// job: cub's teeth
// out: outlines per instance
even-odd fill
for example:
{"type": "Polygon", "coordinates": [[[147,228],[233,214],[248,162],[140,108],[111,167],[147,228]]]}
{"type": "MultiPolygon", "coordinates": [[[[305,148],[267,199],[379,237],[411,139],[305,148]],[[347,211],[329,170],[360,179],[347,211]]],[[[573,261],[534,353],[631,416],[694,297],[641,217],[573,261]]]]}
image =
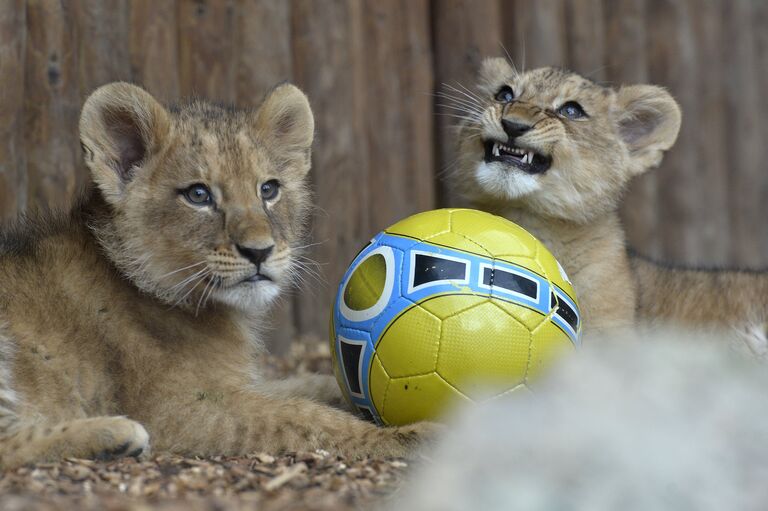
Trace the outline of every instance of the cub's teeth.
{"type": "Polygon", "coordinates": [[[494,143],[492,151],[494,156],[500,156],[499,144],[498,143],[494,143]]]}
{"type": "Polygon", "coordinates": [[[523,158],[523,162],[526,163],[531,164],[533,160],[533,153],[531,152],[527,152],[523,158]]]}

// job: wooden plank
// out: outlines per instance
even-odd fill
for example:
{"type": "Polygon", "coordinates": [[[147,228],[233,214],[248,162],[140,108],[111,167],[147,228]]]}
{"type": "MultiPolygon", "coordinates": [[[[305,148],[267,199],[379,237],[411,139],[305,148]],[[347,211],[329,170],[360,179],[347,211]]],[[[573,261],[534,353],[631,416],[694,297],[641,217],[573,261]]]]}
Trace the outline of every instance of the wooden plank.
{"type": "MultiPolygon", "coordinates": [[[[752,29],[755,39],[756,68],[758,83],[757,87],[759,91],[768,91],[768,30],[764,27],[768,27],[768,2],[752,2],[752,29]]],[[[759,236],[761,243],[755,263],[763,268],[768,266],[768,229],[764,228],[759,222],[753,222],[755,234],[759,236]]],[[[760,181],[755,185],[759,187],[762,199],[759,204],[760,211],[757,218],[762,219],[768,217],[768,176],[765,171],[767,164],[761,163],[763,171],[760,175],[760,181]]],[[[754,107],[762,121],[762,141],[768,134],[768,106],[768,102],[762,98],[754,107]]],[[[768,144],[763,143],[758,144],[760,162],[768,162],[768,144]]],[[[728,152],[724,151],[727,160],[728,152]]]]}
{"type": "Polygon", "coordinates": [[[314,109],[317,133],[312,174],[316,193],[317,214],[315,218],[313,237],[318,245],[312,248],[311,257],[322,263],[328,285],[323,288],[302,290],[297,301],[296,319],[299,333],[327,337],[331,298],[347,264],[371,234],[369,227],[366,159],[362,116],[365,106],[364,88],[369,85],[362,74],[362,16],[360,3],[355,0],[334,0],[320,3],[313,0],[294,0],[291,4],[291,22],[293,37],[294,75],[297,84],[307,92],[314,109]]]}
{"type": "Polygon", "coordinates": [[[236,97],[236,47],[235,43],[236,23],[236,3],[232,0],[181,0],[178,5],[180,81],[182,95],[186,97],[197,95],[211,100],[234,104],[236,97]]]}
{"type": "Polygon", "coordinates": [[[696,49],[687,5],[681,0],[649,0],[647,21],[649,61],[649,78],[652,83],[668,87],[681,106],[685,120],[676,144],[666,155],[662,167],[656,171],[659,217],[658,229],[662,243],[662,256],[666,259],[687,263],[699,263],[698,227],[701,221],[700,209],[708,207],[698,200],[700,187],[707,185],[700,181],[698,176],[696,143],[698,128],[696,49]]]}
{"type": "Polygon", "coordinates": [[[569,68],[591,79],[599,81],[603,80],[605,75],[605,35],[604,16],[602,0],[574,0],[565,3],[565,14],[567,21],[567,62],[569,68]]]}
{"type": "Polygon", "coordinates": [[[106,2],[99,0],[78,0],[72,5],[76,5],[78,32],[78,54],[80,93],[83,100],[95,89],[101,85],[115,81],[130,81],[131,77],[128,28],[129,24],[129,8],[127,0],[113,0],[106,2]]]}
{"type": "Polygon", "coordinates": [[[759,87],[752,20],[753,11],[749,0],[730,0],[723,3],[722,19],[724,33],[728,35],[728,53],[717,73],[725,78],[726,109],[729,117],[725,140],[727,151],[729,175],[729,208],[731,212],[731,259],[734,264],[749,266],[759,266],[764,260],[761,250],[764,246],[763,237],[766,230],[759,227],[759,219],[763,218],[764,211],[761,204],[764,199],[763,188],[765,169],[762,148],[765,144],[759,106],[764,101],[763,92],[759,87]]]}
{"type": "Polygon", "coordinates": [[[430,93],[434,90],[433,49],[431,45],[431,16],[430,5],[427,0],[415,1],[401,0],[401,17],[404,30],[403,44],[401,50],[406,62],[399,67],[401,78],[401,100],[408,115],[404,122],[405,139],[409,141],[406,146],[407,155],[406,168],[401,171],[406,172],[405,192],[409,194],[410,201],[406,209],[399,211],[399,217],[418,211],[434,208],[436,199],[434,137],[435,123],[432,97],[430,93]]]}
{"type": "Polygon", "coordinates": [[[604,25],[606,31],[605,36],[605,47],[611,49],[605,53],[606,71],[606,79],[618,86],[622,84],[645,83],[648,79],[648,56],[646,50],[647,39],[646,28],[646,0],[604,0],[603,9],[605,18],[604,25]]]}
{"type": "Polygon", "coordinates": [[[367,100],[365,104],[365,135],[367,162],[370,229],[371,235],[405,216],[431,207],[433,203],[432,121],[433,117],[431,96],[432,84],[428,34],[428,5],[426,1],[399,0],[390,2],[366,2],[363,9],[366,84],[364,90],[367,100]]]}
{"type": "MultiPolygon", "coordinates": [[[[500,3],[495,0],[434,0],[432,4],[432,19],[434,50],[434,78],[436,91],[443,91],[446,84],[471,88],[475,85],[480,62],[486,57],[504,56],[500,3]]],[[[443,114],[455,113],[450,110],[436,106],[438,116],[435,121],[436,153],[436,163],[439,177],[437,203],[441,206],[462,204],[458,197],[451,192],[447,180],[455,164],[455,138],[453,128],[457,123],[453,118],[443,114]]],[[[438,99],[434,104],[439,105],[446,102],[438,99]]]]}
{"type": "MultiPolygon", "coordinates": [[[[276,83],[292,80],[292,63],[290,21],[290,3],[265,0],[243,0],[238,3],[237,34],[236,44],[238,48],[237,56],[236,97],[239,106],[254,106],[259,104],[265,95],[276,83]]],[[[279,302],[273,311],[271,319],[271,330],[268,335],[267,345],[271,352],[281,354],[287,352],[293,339],[298,335],[294,322],[294,296],[289,296],[279,302]]]]}
{"type": "MultiPolygon", "coordinates": [[[[683,133],[694,138],[682,138],[677,145],[691,144],[697,156],[696,176],[690,176],[696,181],[691,184],[697,197],[696,216],[689,224],[680,227],[695,230],[697,240],[697,256],[688,260],[713,265],[726,265],[729,261],[730,241],[728,199],[728,167],[730,163],[729,150],[726,144],[726,124],[729,116],[725,110],[725,97],[726,75],[711,72],[720,67],[727,57],[728,53],[721,17],[722,3],[730,0],[687,0],[695,38],[696,56],[696,103],[695,112],[683,111],[683,133]]],[[[676,172],[676,168],[668,168],[669,172],[676,172]]]]}
{"type": "Polygon", "coordinates": [[[181,89],[179,79],[177,7],[175,1],[133,0],[130,5],[130,23],[129,40],[130,68],[132,80],[139,84],[164,103],[178,100],[181,89]]]}
{"type": "Polygon", "coordinates": [[[268,0],[243,0],[238,4],[237,37],[238,52],[236,92],[238,104],[245,106],[258,105],[267,91],[280,82],[292,80],[293,75],[292,71],[293,61],[291,50],[290,11],[290,2],[276,2],[268,0]]]}
{"type": "Polygon", "coordinates": [[[565,67],[567,58],[565,4],[565,0],[516,0],[503,2],[501,12],[504,22],[503,28],[505,37],[504,43],[521,69],[532,69],[545,66],[565,67]]]}
{"type": "Polygon", "coordinates": [[[81,182],[78,178],[85,174],[75,171],[80,165],[78,126],[80,99],[78,82],[76,16],[71,3],[50,2],[45,0],[29,0],[27,4],[27,33],[25,75],[25,109],[24,113],[25,147],[29,182],[28,193],[30,206],[67,207],[81,182]]]}
{"type": "MultiPolygon", "coordinates": [[[[604,0],[603,8],[605,19],[605,47],[610,49],[606,54],[604,78],[617,87],[623,84],[644,83],[648,81],[648,69],[645,0],[604,0]]],[[[631,184],[621,209],[622,217],[626,229],[629,244],[640,252],[653,257],[659,257],[661,253],[661,241],[656,235],[658,219],[655,172],[649,172],[635,179],[631,184]]]]}
{"type": "Polygon", "coordinates": [[[24,73],[26,28],[26,13],[24,0],[14,0],[0,4],[0,222],[13,218],[24,209],[26,197],[25,183],[26,175],[24,156],[23,129],[24,73]]]}

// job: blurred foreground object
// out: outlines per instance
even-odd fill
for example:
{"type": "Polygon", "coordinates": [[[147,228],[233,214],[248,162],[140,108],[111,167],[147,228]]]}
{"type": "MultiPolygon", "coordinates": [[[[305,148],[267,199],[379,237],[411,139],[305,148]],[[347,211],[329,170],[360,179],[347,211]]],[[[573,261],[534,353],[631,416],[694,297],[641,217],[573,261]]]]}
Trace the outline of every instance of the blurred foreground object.
{"type": "Polygon", "coordinates": [[[768,399],[768,375],[765,364],[712,340],[677,332],[657,332],[647,337],[590,343],[556,369],[534,396],[512,400],[502,398],[462,415],[428,466],[422,468],[390,509],[507,511],[512,510],[634,511],[661,510],[764,510],[768,499],[768,399]]]}

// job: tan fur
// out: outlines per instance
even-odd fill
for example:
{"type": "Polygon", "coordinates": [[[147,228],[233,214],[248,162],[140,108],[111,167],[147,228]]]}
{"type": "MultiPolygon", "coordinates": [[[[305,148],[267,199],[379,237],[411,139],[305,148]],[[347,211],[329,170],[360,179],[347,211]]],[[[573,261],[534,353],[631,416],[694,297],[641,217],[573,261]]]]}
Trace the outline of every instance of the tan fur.
{"type": "Polygon", "coordinates": [[[459,130],[459,157],[452,178],[459,192],[470,199],[475,206],[507,217],[529,230],[549,247],[573,280],[579,299],[587,332],[627,327],[635,322],[636,285],[625,247],[625,237],[617,212],[621,196],[630,179],[660,162],[662,155],[674,142],[680,126],[680,109],[665,89],[647,85],[634,85],[616,90],[598,85],[576,74],[549,68],[519,73],[503,59],[488,59],[482,65],[477,94],[453,95],[457,107],[465,111],[459,130]],[[515,145],[551,158],[551,167],[543,173],[531,174],[502,162],[485,163],[484,142],[488,140],[508,141],[502,126],[503,118],[532,127],[515,141],[515,145]],[[558,114],[558,109],[568,101],[577,101],[590,117],[583,119],[570,119],[558,114]],[[513,89],[516,98],[510,103],[499,102],[494,96],[505,84],[513,89]]]}
{"type": "Polygon", "coordinates": [[[230,110],[198,101],[169,111],[139,87],[120,83],[100,87],[84,104],[80,126],[85,159],[96,184],[68,214],[45,214],[21,221],[0,239],[0,468],[70,456],[104,458],[147,453],[150,438],[155,449],[191,455],[240,454],[256,451],[324,449],[351,456],[409,455],[418,439],[434,432],[428,423],[401,428],[379,428],[318,401],[338,402],[339,389],[329,376],[275,383],[263,380],[253,358],[261,348],[258,333],[269,317],[269,303],[289,286],[296,273],[311,200],[306,181],[314,129],[311,110],[304,94],[289,84],[274,89],[257,111],[230,110]],[[198,182],[209,186],[216,205],[193,205],[181,191],[198,182]],[[261,185],[272,178],[280,182],[279,194],[269,201],[261,196],[261,185]],[[269,249],[269,255],[259,264],[242,255],[242,249],[269,249]],[[258,272],[271,280],[243,281],[258,272]]]}
{"type": "Polygon", "coordinates": [[[731,326],[748,338],[752,338],[761,345],[767,345],[765,324],[767,319],[765,299],[768,295],[768,271],[728,271],[720,269],[690,269],[660,264],[634,254],[631,259],[634,274],[638,283],[638,309],[640,318],[647,321],[685,324],[706,329],[719,325],[731,326]]]}

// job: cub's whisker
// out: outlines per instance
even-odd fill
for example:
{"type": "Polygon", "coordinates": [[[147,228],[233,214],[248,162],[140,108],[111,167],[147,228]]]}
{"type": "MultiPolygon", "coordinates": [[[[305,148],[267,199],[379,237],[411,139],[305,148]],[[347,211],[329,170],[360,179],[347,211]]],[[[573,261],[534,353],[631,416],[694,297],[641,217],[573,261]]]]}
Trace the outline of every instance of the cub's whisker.
{"type": "MultiPolygon", "coordinates": [[[[175,307],[180,304],[184,302],[189,295],[198,287],[201,282],[205,281],[205,277],[206,277],[211,273],[209,269],[208,272],[201,275],[197,277],[196,283],[182,296],[171,305],[171,308],[175,307]]],[[[192,282],[188,283],[189,284],[192,282]]]]}
{"type": "Polygon", "coordinates": [[[465,116],[449,113],[441,113],[439,112],[434,115],[445,117],[455,118],[471,122],[474,121],[476,122],[478,119],[475,117],[469,116],[465,116]]]}
{"type": "Polygon", "coordinates": [[[482,104],[477,102],[472,102],[461,97],[449,94],[443,93],[433,95],[436,97],[441,99],[439,100],[446,100],[451,102],[455,104],[473,108],[482,108],[482,104]]]}
{"type": "Polygon", "coordinates": [[[206,267],[194,273],[168,289],[167,292],[172,294],[176,290],[183,287],[205,272],[208,268],[206,267]]]}
{"type": "Polygon", "coordinates": [[[201,294],[196,307],[195,311],[195,315],[197,318],[199,311],[199,310],[208,290],[209,286],[211,286],[215,281],[215,277],[210,279],[209,279],[201,294]]]}
{"type": "MultiPolygon", "coordinates": [[[[457,107],[450,105],[446,105],[440,104],[436,106],[439,106],[449,110],[453,111],[453,113],[458,112],[476,117],[478,118],[482,116],[483,112],[478,110],[474,110],[468,109],[461,107],[457,107]]],[[[442,115],[448,114],[452,112],[441,112],[439,111],[435,113],[438,115],[444,114],[442,115]]]]}
{"type": "Polygon", "coordinates": [[[461,109],[467,111],[481,112],[484,110],[481,105],[471,104],[464,102],[458,101],[454,98],[450,97],[444,97],[439,99],[448,103],[436,103],[435,106],[437,107],[448,108],[461,109]]]}
{"type": "Polygon", "coordinates": [[[457,82],[456,83],[465,90],[461,90],[446,83],[442,84],[446,87],[451,90],[464,96],[473,102],[478,103],[476,104],[482,105],[481,99],[464,86],[457,82]]]}
{"type": "Polygon", "coordinates": [[[301,250],[312,247],[322,245],[328,242],[328,239],[327,239],[299,246],[291,247],[292,250],[301,250]]]}
{"type": "Polygon", "coordinates": [[[200,261],[200,262],[189,265],[169,272],[158,277],[158,280],[160,280],[177,273],[182,271],[196,267],[202,264],[206,264],[206,261],[200,261]]]}

